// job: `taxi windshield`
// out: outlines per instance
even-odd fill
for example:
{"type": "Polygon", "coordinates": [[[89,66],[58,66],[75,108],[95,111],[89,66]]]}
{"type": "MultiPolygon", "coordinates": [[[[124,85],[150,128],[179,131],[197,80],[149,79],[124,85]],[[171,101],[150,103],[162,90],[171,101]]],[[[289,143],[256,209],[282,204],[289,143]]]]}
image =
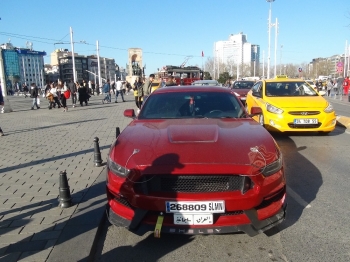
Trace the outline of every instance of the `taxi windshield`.
{"type": "Polygon", "coordinates": [[[286,97],[305,96],[318,96],[318,95],[314,89],[305,82],[303,81],[297,82],[293,81],[295,82],[267,82],[265,85],[265,95],[269,97],[286,97]]]}

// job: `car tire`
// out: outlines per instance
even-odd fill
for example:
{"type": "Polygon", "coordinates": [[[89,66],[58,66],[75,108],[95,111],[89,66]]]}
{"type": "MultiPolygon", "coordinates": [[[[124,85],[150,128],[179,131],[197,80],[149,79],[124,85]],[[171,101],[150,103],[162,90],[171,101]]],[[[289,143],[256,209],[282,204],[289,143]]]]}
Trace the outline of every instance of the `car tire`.
{"type": "Polygon", "coordinates": [[[259,114],[259,124],[264,127],[265,127],[264,121],[264,117],[262,113],[260,116],[259,114]]]}

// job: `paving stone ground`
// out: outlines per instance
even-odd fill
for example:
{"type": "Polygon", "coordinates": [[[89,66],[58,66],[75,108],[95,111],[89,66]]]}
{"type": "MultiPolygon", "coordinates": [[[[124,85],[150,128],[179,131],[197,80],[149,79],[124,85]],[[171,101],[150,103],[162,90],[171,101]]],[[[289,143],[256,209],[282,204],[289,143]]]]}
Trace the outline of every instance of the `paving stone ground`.
{"type": "Polygon", "coordinates": [[[0,114],[0,124],[5,134],[0,140],[0,261],[83,261],[88,260],[99,223],[103,218],[106,201],[105,194],[105,167],[94,167],[94,138],[98,137],[103,163],[105,163],[109,149],[116,136],[116,126],[123,130],[131,120],[123,116],[124,110],[128,108],[136,109],[133,94],[125,96],[126,102],[122,103],[119,96],[119,103],[102,104],[102,96],[91,96],[88,106],[72,108],[71,100],[67,101],[69,109],[66,113],[61,109],[55,109],[49,110],[47,100],[41,98],[40,110],[30,110],[32,99],[21,96],[10,96],[9,98],[13,112],[0,114]],[[59,185],[59,172],[66,170],[73,206],[63,209],[58,207],[59,185]]]}

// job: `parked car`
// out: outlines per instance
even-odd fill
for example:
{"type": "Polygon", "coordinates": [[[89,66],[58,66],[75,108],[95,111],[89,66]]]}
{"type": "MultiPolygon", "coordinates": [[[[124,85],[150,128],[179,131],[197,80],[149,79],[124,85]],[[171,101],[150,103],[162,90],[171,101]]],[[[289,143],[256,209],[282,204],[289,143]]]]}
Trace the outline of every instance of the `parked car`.
{"type": "Polygon", "coordinates": [[[305,80],[305,82],[309,84],[313,89],[317,91],[317,88],[313,80],[305,80]]]}
{"type": "Polygon", "coordinates": [[[241,80],[237,81],[234,81],[232,85],[232,89],[242,102],[244,105],[245,103],[247,94],[251,88],[252,88],[255,83],[255,81],[241,80]]]}
{"type": "Polygon", "coordinates": [[[311,87],[302,79],[277,78],[273,79],[258,81],[247,94],[246,107],[248,112],[255,107],[262,107],[263,114],[254,117],[261,125],[271,131],[279,131],[283,132],[287,131],[302,132],[310,131],[313,132],[317,131],[321,134],[327,134],[335,129],[336,121],[336,117],[335,112],[331,104],[311,87]]]}
{"type": "MultiPolygon", "coordinates": [[[[107,213],[109,221],[115,225],[124,227],[139,235],[152,230],[158,238],[161,233],[190,234],[221,234],[241,231],[253,236],[275,226],[284,220],[286,207],[286,183],[281,152],[273,137],[248,114],[231,89],[221,87],[203,86],[172,86],[155,90],[145,102],[137,117],[133,109],[124,110],[124,116],[132,118],[131,122],[119,135],[111,147],[107,162],[107,196],[108,202],[107,213]]],[[[261,113],[261,108],[256,107],[249,109],[252,115],[261,113]]]]}

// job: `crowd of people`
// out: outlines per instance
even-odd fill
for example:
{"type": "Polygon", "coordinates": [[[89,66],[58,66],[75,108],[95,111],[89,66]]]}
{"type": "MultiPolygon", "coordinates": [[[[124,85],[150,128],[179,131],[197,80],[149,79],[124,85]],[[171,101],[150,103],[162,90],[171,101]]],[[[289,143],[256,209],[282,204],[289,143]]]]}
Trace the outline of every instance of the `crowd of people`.
{"type": "Polygon", "coordinates": [[[315,84],[318,91],[324,90],[327,94],[327,96],[331,96],[331,94],[340,95],[347,95],[349,94],[350,80],[348,76],[345,79],[341,78],[337,78],[333,79],[329,78],[324,84],[322,81],[316,81],[316,83],[315,84]]]}

